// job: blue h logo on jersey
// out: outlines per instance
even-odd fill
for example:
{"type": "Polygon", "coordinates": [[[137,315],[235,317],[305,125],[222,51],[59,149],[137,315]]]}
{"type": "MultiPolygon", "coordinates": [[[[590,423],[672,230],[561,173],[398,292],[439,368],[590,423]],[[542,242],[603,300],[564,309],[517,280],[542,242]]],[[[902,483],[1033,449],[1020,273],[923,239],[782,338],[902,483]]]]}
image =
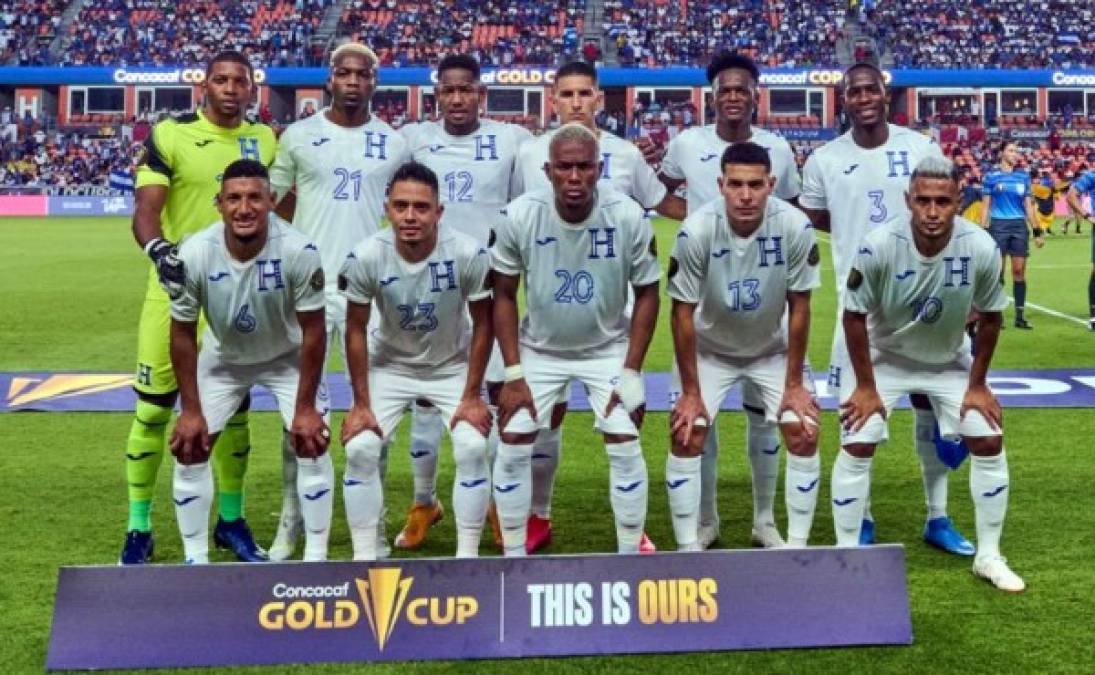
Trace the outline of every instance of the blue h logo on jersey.
{"type": "Polygon", "coordinates": [[[611,179],[610,163],[611,157],[611,153],[602,153],[602,170],[600,178],[603,179],[611,179]]]}
{"type": "Polygon", "coordinates": [[[498,160],[496,144],[496,134],[489,134],[485,136],[479,135],[476,136],[476,154],[475,161],[483,161],[487,159],[494,161],[498,160]],[[489,150],[489,157],[484,157],[484,153],[489,150]]]}
{"type": "Polygon", "coordinates": [[[275,259],[271,260],[259,260],[255,262],[258,270],[258,289],[260,292],[265,291],[282,289],[285,287],[281,267],[282,259],[275,259]],[[268,286],[267,281],[274,283],[272,287],[268,286]]]}
{"type": "Polygon", "coordinates": [[[604,228],[605,235],[603,239],[599,239],[598,236],[601,230],[600,228],[589,228],[590,240],[590,250],[589,259],[601,259],[599,252],[600,247],[604,247],[605,251],[604,258],[608,259],[615,258],[614,247],[614,240],[615,228],[604,228]]]}
{"type": "Polygon", "coordinates": [[[758,237],[757,241],[759,248],[760,261],[759,267],[769,267],[769,255],[774,257],[773,265],[784,265],[784,261],[782,253],[782,237],[758,237]],[[770,239],[771,245],[768,244],[770,239]]]}
{"type": "Polygon", "coordinates": [[[957,286],[962,287],[969,286],[969,266],[971,258],[968,256],[962,256],[957,259],[957,266],[955,257],[944,257],[945,279],[944,287],[955,287],[954,280],[956,276],[960,279],[957,286]]]}
{"type": "Polygon", "coordinates": [[[364,158],[385,160],[387,159],[386,150],[386,134],[370,131],[365,131],[365,147],[364,158]]]}
{"type": "Polygon", "coordinates": [[[430,262],[429,265],[431,277],[431,292],[441,292],[445,290],[453,290],[457,289],[455,272],[453,260],[447,260],[440,262],[430,262]],[[442,280],[447,278],[447,288],[442,288],[442,280]],[[440,271],[442,266],[444,266],[444,271],[440,271]]]}
{"type": "Polygon", "coordinates": [[[905,176],[910,176],[910,165],[907,151],[887,151],[887,155],[889,163],[889,172],[888,177],[892,178],[900,175],[905,176]],[[899,175],[896,170],[901,167],[902,171],[899,175]]]}
{"type": "Polygon", "coordinates": [[[261,161],[258,140],[257,138],[249,137],[242,137],[238,139],[241,155],[241,159],[246,159],[250,160],[261,161]]]}

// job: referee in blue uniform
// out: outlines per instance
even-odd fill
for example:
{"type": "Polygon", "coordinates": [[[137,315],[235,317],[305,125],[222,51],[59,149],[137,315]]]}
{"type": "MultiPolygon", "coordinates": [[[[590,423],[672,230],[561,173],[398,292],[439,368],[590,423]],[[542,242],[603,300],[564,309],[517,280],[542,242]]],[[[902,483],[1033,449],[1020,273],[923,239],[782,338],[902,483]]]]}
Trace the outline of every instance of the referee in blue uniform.
{"type": "MultiPolygon", "coordinates": [[[[1088,194],[1095,200],[1095,170],[1090,170],[1085,173],[1071,185],[1066,198],[1074,212],[1078,214],[1084,214],[1084,208],[1081,200],[1082,194],[1088,194]]],[[[1088,286],[1088,297],[1090,309],[1089,329],[1095,332],[1095,211],[1086,213],[1085,217],[1092,226],[1092,268],[1088,286]]],[[[1095,201],[1092,206],[1095,210],[1095,201]]]]}
{"type": "Polygon", "coordinates": [[[1040,248],[1044,245],[1044,234],[1037,226],[1031,192],[1031,182],[1029,173],[1018,168],[1019,150],[1014,142],[1004,141],[1000,148],[998,169],[987,174],[983,182],[982,195],[983,204],[981,225],[988,228],[1006,261],[1010,256],[1015,306],[1015,327],[1023,329],[1032,330],[1031,324],[1025,320],[1024,314],[1027,286],[1025,278],[1026,261],[1029,255],[1029,244],[1030,230],[1027,226],[1033,227],[1036,246],[1040,248]]]}

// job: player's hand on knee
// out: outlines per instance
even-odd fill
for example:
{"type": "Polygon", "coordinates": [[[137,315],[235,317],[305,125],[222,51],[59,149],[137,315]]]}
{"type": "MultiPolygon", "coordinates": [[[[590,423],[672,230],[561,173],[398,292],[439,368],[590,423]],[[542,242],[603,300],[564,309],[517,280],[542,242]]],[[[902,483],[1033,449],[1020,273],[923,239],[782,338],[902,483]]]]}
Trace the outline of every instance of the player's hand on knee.
{"type": "Polygon", "coordinates": [[[793,413],[797,418],[801,428],[801,432],[807,439],[813,441],[816,437],[818,428],[817,421],[820,415],[820,408],[816,399],[805,387],[800,384],[795,386],[786,386],[776,419],[781,419],[785,412],[793,413]]]}
{"type": "Polygon", "coordinates": [[[531,392],[525,379],[521,378],[504,383],[499,397],[498,414],[498,425],[500,430],[504,430],[514,415],[522,408],[527,409],[533,420],[537,420],[537,413],[531,392]]]}
{"type": "Polygon", "coordinates": [[[873,414],[879,414],[884,420],[887,415],[886,410],[876,389],[872,386],[857,385],[850,398],[840,405],[840,421],[845,430],[854,432],[859,431],[873,414]]]}
{"type": "Polygon", "coordinates": [[[290,438],[297,455],[301,457],[314,459],[323,455],[329,445],[330,432],[320,413],[312,405],[299,407],[295,412],[290,432],[290,438]]]}
{"type": "Polygon", "coordinates": [[[183,411],[179,416],[169,444],[172,453],[180,464],[189,465],[208,461],[211,453],[211,443],[206,420],[200,412],[183,411]]]}
{"type": "Polygon", "coordinates": [[[670,424],[671,438],[674,445],[682,449],[688,449],[696,445],[693,441],[698,437],[700,442],[698,447],[702,447],[702,442],[706,434],[706,428],[710,423],[710,418],[702,399],[698,392],[686,392],[681,394],[670,415],[670,424]]]}
{"type": "Polygon", "coordinates": [[[349,410],[343,422],[341,433],[341,441],[344,445],[356,436],[365,431],[373,431],[378,437],[383,438],[383,434],[371,409],[366,406],[360,406],[355,404],[349,410]]]}
{"type": "Polygon", "coordinates": [[[1002,426],[1002,409],[997,399],[987,385],[978,385],[967,388],[960,411],[960,419],[964,419],[968,410],[975,410],[980,413],[994,430],[999,431],[1002,426]]]}
{"type": "Polygon", "coordinates": [[[186,274],[184,261],[179,258],[177,245],[163,238],[157,238],[148,243],[144,249],[155,265],[159,282],[172,301],[181,297],[185,291],[186,274]]]}
{"type": "Polygon", "coordinates": [[[455,429],[457,423],[462,421],[469,424],[485,437],[489,435],[493,420],[489,409],[481,397],[477,395],[463,398],[453,414],[450,423],[450,429],[455,429]]]}

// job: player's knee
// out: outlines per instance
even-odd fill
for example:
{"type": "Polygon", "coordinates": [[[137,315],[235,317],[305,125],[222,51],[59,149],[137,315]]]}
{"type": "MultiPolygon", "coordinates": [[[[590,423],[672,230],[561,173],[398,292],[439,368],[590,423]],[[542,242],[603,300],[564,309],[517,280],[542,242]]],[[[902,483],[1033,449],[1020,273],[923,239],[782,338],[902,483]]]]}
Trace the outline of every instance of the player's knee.
{"type": "Polygon", "coordinates": [[[478,472],[485,470],[486,464],[487,439],[483,436],[473,427],[465,422],[459,422],[452,431],[451,435],[455,464],[458,472],[465,471],[478,472]]]}
{"type": "Polygon", "coordinates": [[[865,443],[851,443],[843,446],[843,450],[853,457],[862,458],[872,458],[875,452],[875,444],[865,443]]]}
{"type": "Polygon", "coordinates": [[[559,428],[563,422],[568,409],[567,403],[558,403],[552,408],[551,419],[551,428],[554,429],[559,428]]]}
{"type": "Polygon", "coordinates": [[[999,455],[1002,451],[1003,447],[1002,436],[987,436],[983,437],[965,437],[964,440],[972,455],[983,457],[989,457],[999,455]]]}
{"type": "Polygon", "coordinates": [[[604,437],[605,444],[609,446],[623,444],[627,444],[637,440],[637,436],[630,434],[606,433],[605,432],[604,437]]]}
{"type": "Polygon", "coordinates": [[[147,426],[167,424],[170,420],[173,411],[174,401],[161,401],[153,402],[144,398],[144,394],[139,396],[135,409],[135,415],[138,421],[147,426]]]}
{"type": "Polygon", "coordinates": [[[369,429],[356,435],[345,444],[347,460],[347,471],[359,475],[370,475],[378,470],[383,444],[382,438],[369,429]]]}
{"type": "Polygon", "coordinates": [[[162,394],[154,394],[138,391],[136,392],[138,397],[138,415],[140,415],[142,407],[142,403],[146,405],[151,415],[151,408],[166,410],[166,416],[163,420],[158,419],[154,422],[159,423],[169,421],[171,412],[174,408],[178,397],[178,390],[162,394]]]}

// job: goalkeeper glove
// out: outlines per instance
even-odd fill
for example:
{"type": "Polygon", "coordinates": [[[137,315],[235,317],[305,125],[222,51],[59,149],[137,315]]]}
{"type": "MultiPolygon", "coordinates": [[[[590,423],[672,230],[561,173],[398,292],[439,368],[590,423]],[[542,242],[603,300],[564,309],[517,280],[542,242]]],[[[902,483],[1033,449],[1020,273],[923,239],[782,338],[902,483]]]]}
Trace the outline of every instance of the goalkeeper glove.
{"type": "Polygon", "coordinates": [[[178,250],[175,244],[163,238],[155,238],[146,244],[144,250],[155,266],[159,282],[171,300],[178,300],[185,293],[185,267],[183,262],[178,256],[178,250]]]}

